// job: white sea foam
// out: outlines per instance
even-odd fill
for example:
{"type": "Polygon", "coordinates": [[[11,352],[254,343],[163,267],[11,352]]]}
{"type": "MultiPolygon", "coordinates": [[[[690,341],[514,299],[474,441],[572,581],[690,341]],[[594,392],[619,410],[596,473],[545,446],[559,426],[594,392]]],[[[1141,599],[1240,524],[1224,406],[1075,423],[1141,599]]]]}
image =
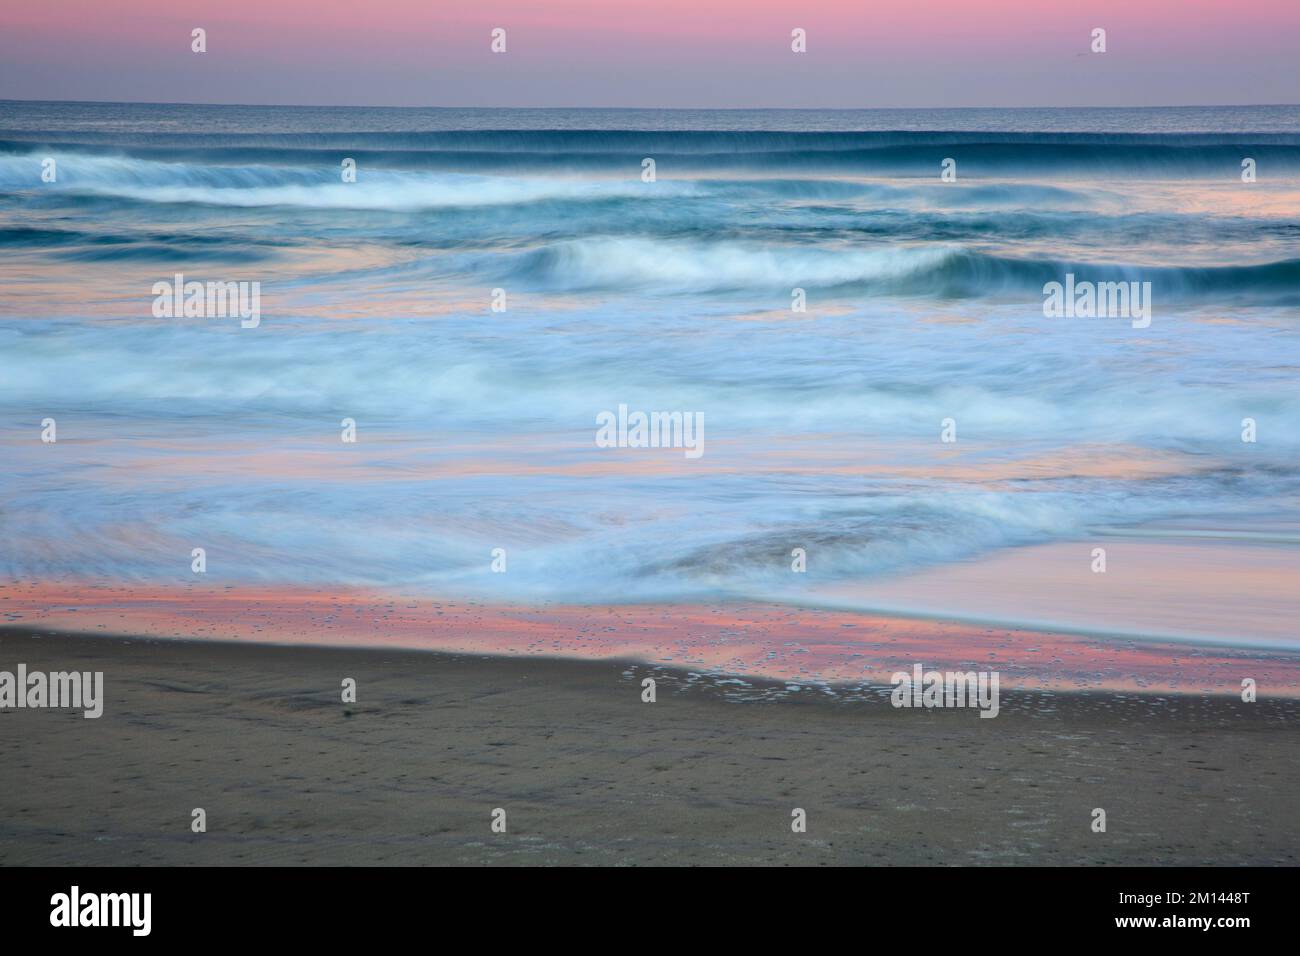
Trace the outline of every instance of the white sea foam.
{"type": "MultiPolygon", "coordinates": [[[[578,202],[617,199],[665,199],[690,195],[697,188],[690,182],[644,184],[632,171],[626,179],[587,179],[559,176],[497,176],[454,173],[404,172],[361,168],[356,182],[344,183],[337,171],[298,167],[193,165],[114,157],[76,155],[59,158],[57,188],[99,196],[163,203],[189,203],[235,207],[286,206],[323,209],[408,210],[523,204],[550,201],[578,202]]],[[[0,189],[40,187],[40,156],[0,158],[0,189]]]]}

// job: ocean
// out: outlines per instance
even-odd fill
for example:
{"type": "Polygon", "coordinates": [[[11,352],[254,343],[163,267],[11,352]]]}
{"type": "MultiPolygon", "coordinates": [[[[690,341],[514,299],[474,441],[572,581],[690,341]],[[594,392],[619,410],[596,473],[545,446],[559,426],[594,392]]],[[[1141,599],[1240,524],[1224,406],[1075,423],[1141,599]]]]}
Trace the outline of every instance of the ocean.
{"type": "MultiPolygon", "coordinates": [[[[733,600],[852,605],[855,588],[1077,541],[1084,574],[1096,541],[1199,539],[1267,546],[1286,567],[1300,539],[1300,107],[1138,109],[778,111],[367,109],[0,102],[0,542],[3,578],[163,584],[194,581],[193,549],[203,548],[208,583],[364,587],[463,600],[584,604],[733,600]],[[259,283],[261,316],[254,328],[232,316],[157,316],[155,286],[183,281],[259,283]],[[1149,319],[1044,315],[1045,285],[1069,282],[1148,284],[1149,319]],[[701,422],[702,450],[598,445],[598,419],[623,407],[701,422]]],[[[932,602],[913,595],[893,609],[926,614],[932,602]]],[[[994,616],[1022,619],[1013,601],[994,616]]]]}

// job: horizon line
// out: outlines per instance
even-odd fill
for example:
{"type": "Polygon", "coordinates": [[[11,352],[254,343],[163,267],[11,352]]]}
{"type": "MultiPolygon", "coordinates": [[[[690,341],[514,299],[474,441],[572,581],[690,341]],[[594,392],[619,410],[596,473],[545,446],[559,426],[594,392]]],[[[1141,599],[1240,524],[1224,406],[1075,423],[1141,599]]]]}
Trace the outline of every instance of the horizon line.
{"type": "Polygon", "coordinates": [[[526,106],[426,105],[263,103],[74,99],[20,99],[0,97],[0,103],[68,105],[114,105],[226,107],[272,109],[326,109],[465,110],[607,111],[646,112],[680,111],[701,112],[830,112],[1002,110],[1049,111],[1088,110],[1137,110],[1300,108],[1300,103],[1169,104],[1160,105],[982,106],[812,107],[628,106],[526,106]]]}

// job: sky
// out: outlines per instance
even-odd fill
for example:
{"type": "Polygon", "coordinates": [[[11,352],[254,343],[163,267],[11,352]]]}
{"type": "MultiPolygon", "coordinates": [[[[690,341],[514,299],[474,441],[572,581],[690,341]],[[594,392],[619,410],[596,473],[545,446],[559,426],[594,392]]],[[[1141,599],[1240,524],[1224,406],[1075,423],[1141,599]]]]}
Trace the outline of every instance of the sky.
{"type": "Polygon", "coordinates": [[[313,105],[794,108],[1226,105],[1300,103],[1300,0],[842,0],[166,0],[6,0],[0,12],[0,98],[313,105]],[[191,53],[191,29],[207,31],[207,53],[191,53]],[[1106,53],[1090,53],[1093,28],[1106,29],[1106,53]],[[806,30],[807,53],[791,52],[791,30],[806,30]],[[492,29],[506,30],[506,53],[491,52],[492,29]]]}

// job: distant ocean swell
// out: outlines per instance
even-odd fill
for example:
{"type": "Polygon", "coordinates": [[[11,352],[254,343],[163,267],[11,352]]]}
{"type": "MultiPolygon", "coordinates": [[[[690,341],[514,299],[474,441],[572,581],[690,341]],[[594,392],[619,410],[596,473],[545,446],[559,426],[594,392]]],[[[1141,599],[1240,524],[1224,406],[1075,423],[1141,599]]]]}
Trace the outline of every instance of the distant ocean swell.
{"type": "Polygon", "coordinates": [[[1142,175],[1207,174],[1235,175],[1244,156],[1277,169],[1300,170],[1300,136],[1287,133],[1225,134],[1166,134],[911,132],[670,132],[534,130],[280,134],[133,134],[82,132],[75,137],[0,129],[0,152],[25,152],[37,149],[181,162],[286,165],[334,164],[345,155],[374,168],[513,172],[570,170],[603,173],[638,169],[642,158],[653,157],[666,172],[789,171],[929,176],[944,158],[955,157],[974,174],[991,175],[1038,170],[1057,175],[1071,171],[1142,175]]]}
{"type": "Polygon", "coordinates": [[[315,244],[314,223],[289,222],[270,235],[230,235],[221,225],[198,232],[155,225],[115,232],[105,228],[120,209],[130,223],[152,206],[181,205],[221,209],[391,213],[413,217],[395,222],[353,223],[361,237],[371,232],[404,246],[446,252],[414,268],[433,279],[518,283],[532,290],[668,294],[817,289],[838,295],[963,297],[1032,296],[1067,273],[1096,282],[1147,281],[1164,300],[1229,301],[1284,306],[1300,303],[1300,259],[1260,259],[1300,236],[1295,220],[1193,216],[1176,209],[1129,209],[1108,190],[1031,181],[918,183],[812,178],[639,180],[637,164],[624,178],[541,175],[514,176],[364,169],[357,183],[343,184],[336,169],[327,166],[191,164],[79,153],[61,155],[57,184],[39,184],[41,153],[0,156],[0,191],[26,197],[40,208],[81,210],[98,221],[94,229],[70,226],[66,217],[39,225],[11,224],[0,229],[0,249],[41,251],[76,261],[258,261],[315,244]],[[1165,238],[1247,250],[1235,263],[1173,264],[1144,262],[1165,238]],[[1051,249],[1070,237],[1111,243],[1097,249],[1051,249]],[[502,229],[514,234],[510,243],[500,243],[502,229]]]}

